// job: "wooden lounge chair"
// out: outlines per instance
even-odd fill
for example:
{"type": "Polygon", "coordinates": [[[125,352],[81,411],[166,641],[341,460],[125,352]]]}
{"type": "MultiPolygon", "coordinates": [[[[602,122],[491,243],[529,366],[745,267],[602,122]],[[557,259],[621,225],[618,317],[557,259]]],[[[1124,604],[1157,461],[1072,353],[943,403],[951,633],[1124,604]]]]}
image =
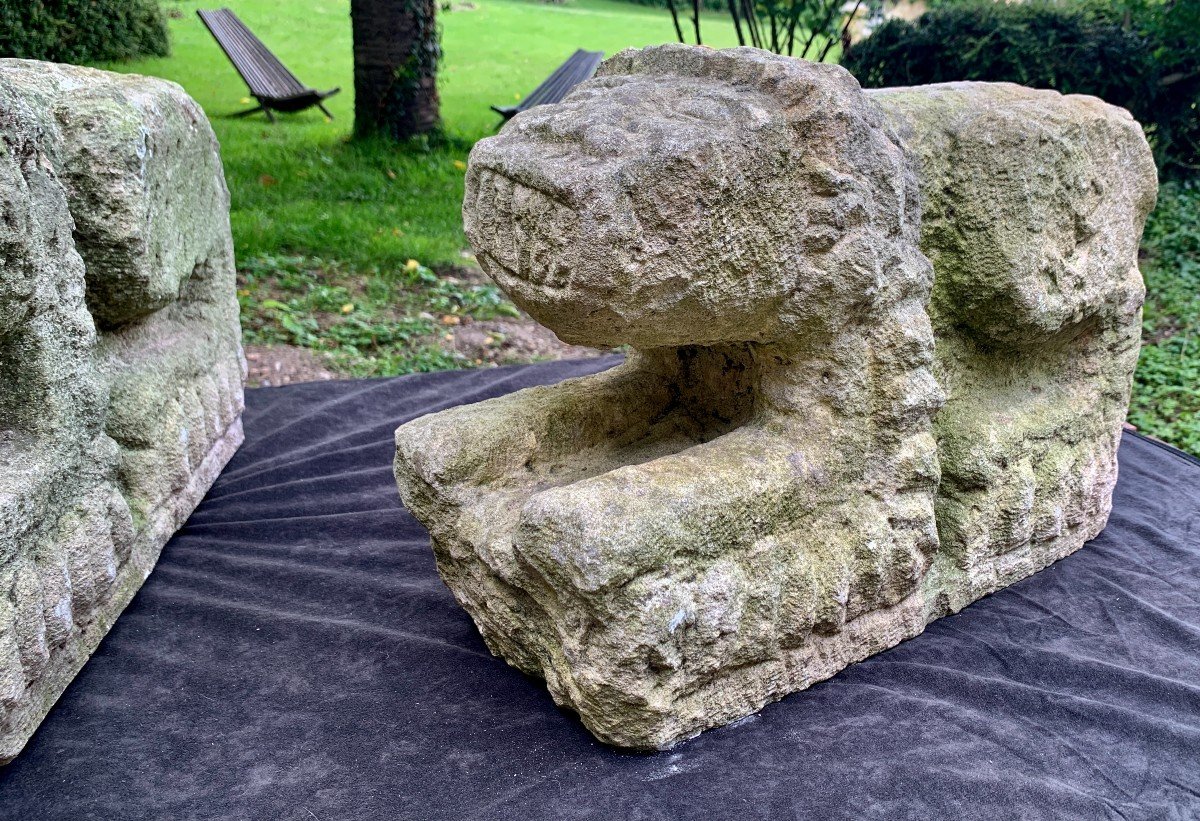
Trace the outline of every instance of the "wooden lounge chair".
{"type": "Polygon", "coordinates": [[[256,108],[234,114],[239,117],[263,111],[271,122],[276,121],[271,111],[294,112],[316,105],[331,120],[332,115],[323,104],[324,100],[340,91],[338,87],[327,91],[319,91],[304,85],[266,47],[229,8],[214,10],[198,10],[197,14],[216,40],[259,104],[256,108]]]}
{"type": "Polygon", "coordinates": [[[528,96],[514,106],[490,106],[507,121],[516,114],[541,104],[560,102],[570,90],[593,75],[603,58],[603,53],[581,50],[576,51],[528,96]]]}

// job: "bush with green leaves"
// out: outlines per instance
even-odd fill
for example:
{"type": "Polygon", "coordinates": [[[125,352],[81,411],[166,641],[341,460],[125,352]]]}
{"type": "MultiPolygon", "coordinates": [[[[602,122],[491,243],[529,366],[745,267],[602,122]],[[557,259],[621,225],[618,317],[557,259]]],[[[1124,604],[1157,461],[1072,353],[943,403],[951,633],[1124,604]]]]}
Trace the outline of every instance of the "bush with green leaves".
{"type": "Polygon", "coordinates": [[[962,80],[1009,81],[1037,88],[1092,95],[1128,109],[1142,123],[1153,146],[1161,170],[1178,174],[1200,166],[1200,0],[1091,0],[1070,4],[1037,0],[1012,4],[987,0],[968,0],[938,5],[915,21],[890,20],[845,55],[842,63],[867,87],[902,86],[962,80]]]}
{"type": "MultiPolygon", "coordinates": [[[[843,10],[840,0],[724,0],[724,11],[733,25],[739,45],[768,50],[776,54],[822,62],[832,54],[834,61],[841,56],[841,43],[847,36],[848,28],[860,9],[869,6],[869,0],[855,0],[843,10]]],[[[707,0],[665,0],[679,43],[700,45],[705,43],[701,23],[707,0]]]]}
{"type": "Polygon", "coordinates": [[[1084,0],[1083,8],[1090,18],[1134,32],[1143,38],[1150,52],[1156,75],[1153,93],[1136,108],[1128,106],[1132,112],[1146,123],[1162,165],[1166,163],[1168,171],[1186,173],[1200,171],[1200,0],[1084,0]]]}
{"type": "Polygon", "coordinates": [[[75,64],[129,59],[146,56],[165,56],[169,49],[168,33],[164,16],[156,0],[0,0],[0,57],[17,57],[75,64]]]}

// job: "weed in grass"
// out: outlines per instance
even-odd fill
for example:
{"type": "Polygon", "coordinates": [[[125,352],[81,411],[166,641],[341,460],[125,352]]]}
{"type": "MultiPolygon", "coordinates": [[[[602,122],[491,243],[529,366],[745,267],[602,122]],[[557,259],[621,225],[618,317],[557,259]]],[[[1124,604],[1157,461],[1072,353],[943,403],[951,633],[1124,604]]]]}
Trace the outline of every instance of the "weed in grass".
{"type": "Polygon", "coordinates": [[[365,271],[345,264],[313,257],[261,255],[244,260],[239,269],[239,299],[246,344],[293,344],[326,354],[335,368],[351,376],[382,376],[466,366],[472,363],[437,344],[443,326],[467,320],[483,320],[520,314],[493,284],[473,282],[452,270],[439,275],[412,259],[399,268],[373,268],[365,271]]]}

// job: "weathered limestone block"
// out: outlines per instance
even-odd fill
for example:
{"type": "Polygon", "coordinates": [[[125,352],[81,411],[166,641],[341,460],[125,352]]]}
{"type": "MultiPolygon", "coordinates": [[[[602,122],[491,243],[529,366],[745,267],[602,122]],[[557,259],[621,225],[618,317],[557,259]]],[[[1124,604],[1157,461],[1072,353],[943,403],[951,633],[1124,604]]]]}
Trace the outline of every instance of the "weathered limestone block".
{"type": "Polygon", "coordinates": [[[1093,101],[1057,96],[1032,103],[1023,90],[982,86],[960,108],[991,116],[975,133],[925,113],[930,89],[872,101],[844,70],[754,51],[667,46],[620,53],[563,102],[525,112],[471,153],[464,207],[465,227],[482,266],[520,305],[568,342],[635,348],[625,365],[605,373],[433,414],[397,430],[396,478],[406,506],[429,528],[440,573],[494,652],[536,676],[601,739],[627,748],[658,749],[744,715],[922,631],[928,622],[1051,562],[1100,530],[1107,515],[1115,449],[1136,351],[1140,286],[1134,261],[1142,221],[1153,200],[1154,170],[1140,132],[1125,113],[1093,101]],[[943,182],[961,174],[978,187],[968,195],[943,182]],[[921,196],[935,213],[922,230],[921,196]],[[949,207],[958,196],[974,197],[970,209],[949,207]]]}
{"type": "Polygon", "coordinates": [[[0,60],[0,455],[0,763],[15,756],[150,572],[164,543],[190,513],[241,441],[242,358],[225,188],[215,138],[199,107],[177,86],[160,80],[29,61],[0,60]]]}
{"type": "Polygon", "coordinates": [[[919,163],[923,203],[921,248],[935,265],[935,281],[930,310],[937,340],[937,374],[948,400],[934,422],[942,471],[937,510],[941,548],[931,578],[931,616],[940,616],[1032,573],[1079,548],[1105,527],[1117,474],[1117,451],[1139,350],[1144,286],[1136,262],[1143,224],[1157,197],[1157,174],[1141,128],[1128,113],[1091,97],[1037,91],[1011,84],[955,83],[871,92],[919,163]]]}

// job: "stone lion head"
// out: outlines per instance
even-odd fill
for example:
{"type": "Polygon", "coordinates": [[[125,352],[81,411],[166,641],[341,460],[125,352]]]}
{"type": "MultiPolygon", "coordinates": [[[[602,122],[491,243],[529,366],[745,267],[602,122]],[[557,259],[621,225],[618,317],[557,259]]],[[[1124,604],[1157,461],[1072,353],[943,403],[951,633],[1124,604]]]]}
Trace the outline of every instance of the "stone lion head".
{"type": "Polygon", "coordinates": [[[916,180],[893,133],[850,75],[841,68],[782,57],[749,48],[723,50],[669,45],[623,52],[603,63],[596,78],[577,87],[561,104],[540,106],[515,116],[497,136],[478,142],[470,156],[463,212],[466,231],[482,267],[525,310],[568,342],[605,346],[628,344],[638,348],[738,342],[769,342],[827,336],[849,321],[869,321],[877,302],[910,296],[886,291],[929,288],[932,273],[917,249],[918,207],[916,180]]]}

